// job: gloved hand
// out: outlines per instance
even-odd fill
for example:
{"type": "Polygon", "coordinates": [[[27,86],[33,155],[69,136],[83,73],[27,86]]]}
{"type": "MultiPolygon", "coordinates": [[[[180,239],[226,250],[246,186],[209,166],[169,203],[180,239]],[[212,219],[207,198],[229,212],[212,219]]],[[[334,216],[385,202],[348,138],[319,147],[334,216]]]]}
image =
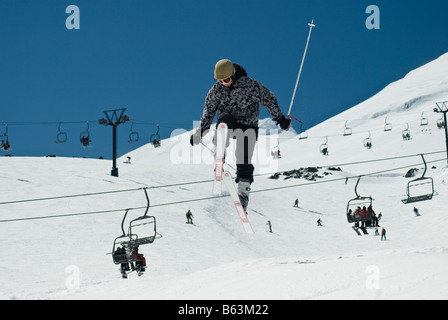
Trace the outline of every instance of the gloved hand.
{"type": "Polygon", "coordinates": [[[192,134],[190,138],[190,142],[191,146],[193,146],[198,145],[201,141],[202,136],[199,130],[197,131],[195,132],[197,133],[192,134]]]}
{"type": "Polygon", "coordinates": [[[280,125],[281,129],[286,131],[290,129],[291,125],[291,119],[290,119],[283,115],[283,116],[279,117],[281,118],[276,119],[277,123],[277,125],[280,125]]]}

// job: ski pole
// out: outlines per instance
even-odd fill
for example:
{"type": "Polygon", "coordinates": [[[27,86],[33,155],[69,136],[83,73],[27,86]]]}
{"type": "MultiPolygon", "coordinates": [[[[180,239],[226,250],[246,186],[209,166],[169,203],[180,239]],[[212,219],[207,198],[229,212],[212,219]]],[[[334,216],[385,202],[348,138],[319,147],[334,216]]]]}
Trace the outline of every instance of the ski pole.
{"type": "Polygon", "coordinates": [[[295,96],[298,85],[302,70],[306,55],[310,38],[312,30],[312,28],[316,26],[313,22],[315,21],[313,19],[312,22],[307,24],[311,27],[310,28],[309,33],[305,49],[302,60],[298,75],[295,86],[292,98],[289,109],[288,114],[288,118],[290,115],[291,111],[295,96]]]}
{"type": "MultiPolygon", "coordinates": [[[[201,145],[211,152],[213,156],[215,153],[215,152],[201,141],[201,145]]],[[[224,164],[226,165],[236,172],[236,169],[234,167],[227,163],[224,164]]]]}

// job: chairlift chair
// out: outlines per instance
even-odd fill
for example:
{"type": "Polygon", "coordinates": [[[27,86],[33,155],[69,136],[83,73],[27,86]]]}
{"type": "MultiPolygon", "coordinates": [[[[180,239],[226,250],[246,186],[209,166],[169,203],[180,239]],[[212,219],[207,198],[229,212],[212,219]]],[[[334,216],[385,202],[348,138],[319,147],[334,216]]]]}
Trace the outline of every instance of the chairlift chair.
{"type": "Polygon", "coordinates": [[[321,152],[324,156],[328,156],[328,137],[326,137],[326,142],[320,146],[320,154],[321,152]]]}
{"type": "Polygon", "coordinates": [[[66,132],[61,131],[61,127],[62,123],[59,123],[58,130],[57,138],[56,142],[57,144],[61,143],[65,143],[67,140],[67,136],[66,132]]]}
{"type": "Polygon", "coordinates": [[[371,221],[373,217],[372,214],[372,210],[373,198],[370,196],[360,196],[357,191],[357,188],[361,178],[360,176],[355,186],[355,190],[356,198],[350,199],[347,205],[346,212],[347,219],[349,223],[367,222],[371,221]],[[365,207],[367,209],[366,212],[357,211],[358,207],[361,209],[365,207]]]}
{"type": "Polygon", "coordinates": [[[437,125],[438,129],[442,129],[445,128],[445,122],[443,116],[441,119],[437,120],[437,125]]]}
{"type": "Polygon", "coordinates": [[[409,124],[407,124],[407,129],[405,129],[402,133],[403,140],[408,141],[411,139],[411,135],[409,129],[409,124]]]}
{"type": "Polygon", "coordinates": [[[348,127],[347,126],[347,122],[349,121],[346,121],[345,124],[344,134],[342,135],[347,136],[353,135],[352,134],[352,129],[348,127]]]}
{"type": "Polygon", "coordinates": [[[144,215],[134,219],[129,222],[128,230],[126,233],[124,226],[129,210],[127,209],[122,220],[121,226],[122,234],[115,239],[113,244],[112,253],[113,261],[115,265],[122,264],[122,272],[128,273],[136,270],[134,263],[138,264],[140,262],[144,259],[143,256],[138,254],[138,250],[140,245],[150,244],[154,242],[154,240],[162,236],[156,231],[156,218],[153,216],[148,216],[148,214],[150,203],[146,188],[143,188],[147,201],[147,206],[144,215]],[[129,264],[130,266],[129,270],[124,270],[123,266],[129,264]]]}
{"type": "Polygon", "coordinates": [[[422,112],[420,126],[427,126],[429,122],[428,123],[428,119],[424,118],[424,112],[422,112]]]}
{"type": "Polygon", "coordinates": [[[368,148],[366,149],[371,149],[372,147],[371,133],[369,130],[369,134],[368,138],[364,139],[364,147],[368,148]]]}
{"type": "Polygon", "coordinates": [[[301,127],[301,133],[299,135],[299,140],[303,140],[308,138],[308,134],[307,131],[303,131],[302,126],[303,125],[301,121],[300,125],[301,127]]]}
{"type": "Polygon", "coordinates": [[[274,159],[280,159],[281,157],[281,155],[279,147],[280,146],[276,146],[271,149],[271,155],[273,158],[274,159]]]}
{"type": "Polygon", "coordinates": [[[413,180],[408,183],[406,191],[406,198],[401,201],[406,204],[430,200],[432,199],[435,193],[434,188],[434,183],[432,177],[425,177],[427,169],[427,165],[425,160],[423,154],[421,154],[425,167],[424,171],[421,177],[413,180]]]}
{"type": "Polygon", "coordinates": [[[0,135],[0,142],[1,144],[0,148],[2,151],[6,151],[10,150],[10,147],[8,135],[8,127],[6,123],[5,126],[6,130],[4,134],[0,135]]]}
{"type": "Polygon", "coordinates": [[[392,131],[392,124],[388,123],[387,120],[387,116],[385,119],[385,123],[384,130],[385,132],[392,131]]]}
{"type": "Polygon", "coordinates": [[[157,132],[151,135],[151,139],[150,140],[154,147],[160,147],[160,133],[159,135],[160,129],[159,124],[157,124],[157,132]]]}
{"type": "Polygon", "coordinates": [[[90,141],[91,143],[89,128],[89,123],[87,120],[87,129],[85,131],[81,132],[80,137],[80,142],[82,143],[84,148],[92,146],[90,145],[90,141]]]}
{"type": "Polygon", "coordinates": [[[139,136],[138,132],[134,131],[133,132],[133,127],[134,123],[132,123],[131,126],[130,131],[131,131],[129,135],[129,139],[128,142],[130,143],[137,142],[139,140],[139,136]]]}

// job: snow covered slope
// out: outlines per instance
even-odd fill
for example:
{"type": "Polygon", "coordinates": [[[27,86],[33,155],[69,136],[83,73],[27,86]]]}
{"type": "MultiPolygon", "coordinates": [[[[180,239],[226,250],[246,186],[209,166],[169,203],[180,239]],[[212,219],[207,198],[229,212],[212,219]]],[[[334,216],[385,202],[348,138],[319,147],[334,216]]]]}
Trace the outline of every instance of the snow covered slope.
{"type": "MultiPolygon", "coordinates": [[[[189,145],[190,132],[177,132],[157,149],[148,144],[120,158],[118,162],[120,178],[110,177],[111,162],[102,160],[57,158],[1,158],[0,226],[1,254],[0,299],[356,299],[448,299],[448,277],[445,272],[448,261],[448,238],[445,226],[448,221],[444,199],[448,191],[444,132],[435,125],[440,116],[432,111],[436,102],[448,100],[448,57],[446,53],[438,59],[409,73],[405,78],[390,85],[370,99],[309,130],[307,139],[300,140],[295,132],[277,132],[268,119],[262,121],[262,130],[254,160],[258,174],[252,188],[248,213],[255,235],[246,235],[229,197],[215,197],[211,192],[213,167],[211,133],[204,140],[206,147],[189,145]],[[157,231],[163,236],[139,250],[146,255],[149,268],[142,278],[133,273],[124,281],[110,255],[114,238],[121,234],[120,223],[126,208],[139,208],[128,213],[133,218],[143,215],[146,201],[142,187],[147,187],[151,201],[150,214],[157,218],[157,231]],[[362,175],[357,192],[374,197],[374,209],[383,215],[380,225],[387,229],[387,241],[383,241],[370,230],[370,235],[358,236],[347,222],[345,212],[348,201],[355,197],[354,188],[357,178],[362,175]],[[420,152],[430,164],[426,175],[433,178],[437,194],[432,200],[415,204],[421,212],[420,218],[413,214],[413,205],[402,204],[409,178],[403,176],[412,167],[423,168],[420,152]],[[320,167],[316,181],[290,178],[269,179],[273,174],[303,167],[320,167]],[[194,225],[186,224],[185,212],[193,211],[194,225]],[[282,159],[274,160],[270,151],[281,149],[282,159]],[[324,157],[319,150],[326,141],[330,155],[324,157]],[[412,136],[409,141],[403,140],[402,134],[407,128],[412,136]],[[368,150],[363,144],[370,135],[373,147],[368,150]],[[52,198],[53,199],[22,202],[16,200],[52,198]],[[392,131],[384,131],[386,121],[392,125],[392,131]],[[299,199],[299,208],[293,208],[294,199],[299,199]],[[317,219],[323,220],[323,227],[317,227],[317,219]],[[343,136],[346,129],[351,129],[351,135],[343,136]],[[87,196],[51,198],[82,194],[87,196]],[[131,156],[131,164],[123,163],[131,156]],[[268,220],[273,227],[269,233],[268,220]],[[338,166],[341,170],[328,170],[338,166]]],[[[233,174],[234,161],[229,155],[227,169],[233,174]]]]}

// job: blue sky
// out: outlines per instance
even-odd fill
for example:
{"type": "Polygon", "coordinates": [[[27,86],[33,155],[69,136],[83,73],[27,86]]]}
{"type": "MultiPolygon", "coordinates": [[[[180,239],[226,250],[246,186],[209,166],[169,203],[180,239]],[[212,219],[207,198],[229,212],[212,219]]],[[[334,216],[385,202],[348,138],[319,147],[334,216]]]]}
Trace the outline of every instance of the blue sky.
{"type": "MultiPolygon", "coordinates": [[[[192,129],[194,121],[200,118],[206,93],[213,84],[213,66],[219,59],[227,58],[244,66],[251,77],[260,81],[277,95],[281,109],[287,114],[309,29],[307,24],[314,18],[315,24],[299,86],[291,114],[300,119],[307,129],[367,99],[393,81],[399,80],[408,72],[448,52],[448,20],[446,16],[448,5],[447,1],[319,0],[228,0],[222,1],[200,0],[69,0],[0,0],[0,135],[4,133],[7,123],[9,141],[13,149],[7,153],[19,156],[44,156],[49,154],[112,159],[112,129],[98,124],[104,110],[124,108],[132,121],[118,126],[118,152],[119,156],[147,143],[159,123],[161,137],[166,138],[177,128],[192,129]],[[366,7],[376,5],[380,10],[380,30],[366,29],[366,7]],[[66,29],[66,7],[76,5],[80,11],[80,30],[66,29]],[[88,120],[92,148],[83,148],[79,140],[81,132],[87,129],[88,120]],[[56,144],[59,121],[69,140],[63,144],[56,144]],[[128,144],[131,122],[141,141],[128,144]]],[[[293,126],[299,131],[300,127],[296,121],[293,126]]]]}

